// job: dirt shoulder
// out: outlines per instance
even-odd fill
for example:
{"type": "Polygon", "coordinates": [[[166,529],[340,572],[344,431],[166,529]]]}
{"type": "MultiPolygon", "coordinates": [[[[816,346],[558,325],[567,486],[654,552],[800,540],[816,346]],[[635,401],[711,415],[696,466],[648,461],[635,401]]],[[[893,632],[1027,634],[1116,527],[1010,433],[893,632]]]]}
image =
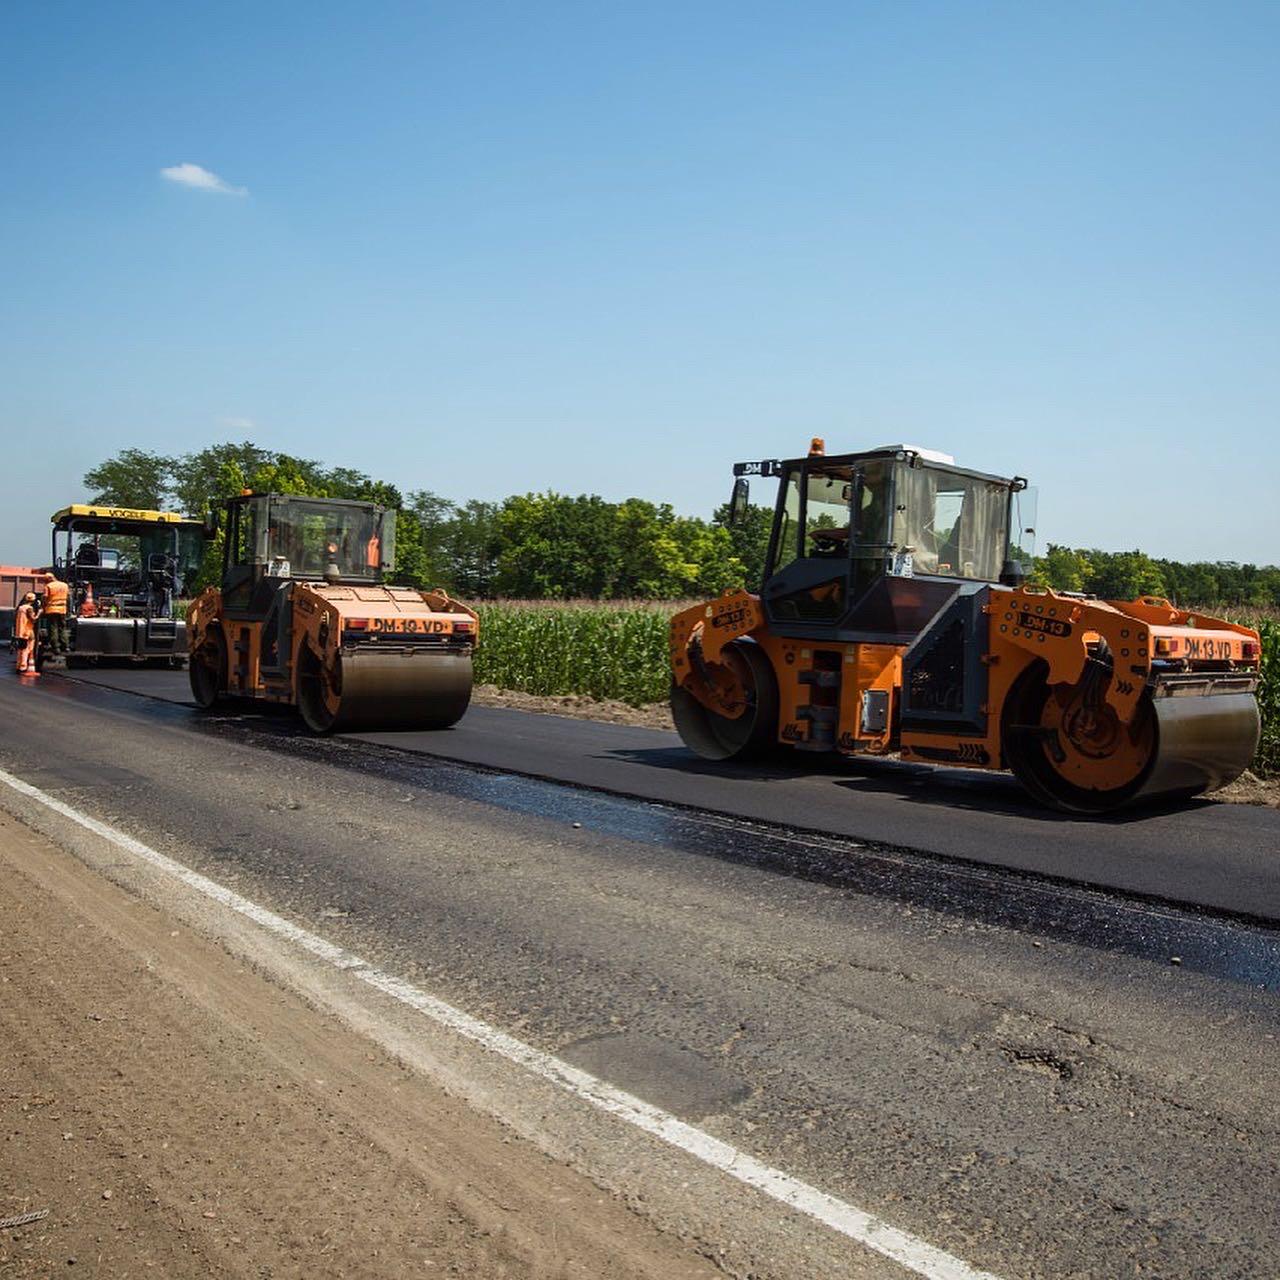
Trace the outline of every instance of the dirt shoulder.
{"type": "Polygon", "coordinates": [[[501,688],[495,685],[477,685],[473,691],[472,700],[477,705],[548,714],[647,728],[674,730],[669,704],[663,702],[634,707],[621,701],[596,699],[585,695],[542,696],[501,688]]]}
{"type": "Polygon", "coordinates": [[[1280,777],[1262,778],[1247,770],[1235,782],[1213,794],[1211,798],[1227,802],[1259,805],[1280,808],[1280,777]]]}
{"type": "Polygon", "coordinates": [[[705,1278],[717,1274],[703,1259],[654,1231],[610,1197],[424,1082],[366,1041],[244,968],[225,952],[110,884],[36,834],[0,812],[0,1188],[0,1219],[48,1208],[43,1221],[0,1231],[0,1273],[21,1278],[68,1271],[116,1277],[412,1276],[705,1278]]]}

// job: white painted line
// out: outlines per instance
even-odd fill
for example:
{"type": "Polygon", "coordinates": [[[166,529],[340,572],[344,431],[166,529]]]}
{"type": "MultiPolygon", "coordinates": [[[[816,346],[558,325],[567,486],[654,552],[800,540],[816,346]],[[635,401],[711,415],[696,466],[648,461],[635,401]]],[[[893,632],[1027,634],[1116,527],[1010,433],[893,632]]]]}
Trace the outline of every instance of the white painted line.
{"type": "Polygon", "coordinates": [[[195,890],[455,1033],[520,1066],[600,1110],[622,1120],[930,1280],[998,1280],[994,1275],[976,1268],[917,1237],[777,1169],[654,1106],[562,1060],[518,1040],[259,905],[109,825],[79,811],[0,768],[0,782],[195,890]]]}

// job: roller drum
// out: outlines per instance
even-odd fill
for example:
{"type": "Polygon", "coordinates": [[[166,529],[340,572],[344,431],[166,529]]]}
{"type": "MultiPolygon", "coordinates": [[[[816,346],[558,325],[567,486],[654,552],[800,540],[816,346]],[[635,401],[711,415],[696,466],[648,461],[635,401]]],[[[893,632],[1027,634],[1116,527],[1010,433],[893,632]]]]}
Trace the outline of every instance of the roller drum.
{"type": "Polygon", "coordinates": [[[1107,704],[1090,704],[1082,687],[1048,686],[1043,668],[1029,667],[1009,694],[1003,718],[1004,753],[1009,766],[1025,787],[1041,803],[1072,813],[1104,813],[1141,799],[1208,792],[1230,783],[1249,766],[1260,741],[1260,716],[1254,692],[1255,678],[1245,674],[1176,675],[1156,682],[1141,698],[1131,722],[1122,725],[1107,704]]]}
{"type": "Polygon", "coordinates": [[[404,650],[371,652],[359,650],[343,654],[333,680],[314,679],[299,691],[300,710],[309,726],[319,732],[358,730],[445,728],[458,721],[468,708],[473,680],[471,652],[404,650]]]}
{"type": "Polygon", "coordinates": [[[1156,696],[1153,701],[1157,728],[1157,747],[1155,759],[1138,795],[1144,797],[1215,790],[1237,779],[1246,769],[1257,751],[1261,733],[1260,712],[1253,693],[1183,693],[1177,696],[1156,696]]]}

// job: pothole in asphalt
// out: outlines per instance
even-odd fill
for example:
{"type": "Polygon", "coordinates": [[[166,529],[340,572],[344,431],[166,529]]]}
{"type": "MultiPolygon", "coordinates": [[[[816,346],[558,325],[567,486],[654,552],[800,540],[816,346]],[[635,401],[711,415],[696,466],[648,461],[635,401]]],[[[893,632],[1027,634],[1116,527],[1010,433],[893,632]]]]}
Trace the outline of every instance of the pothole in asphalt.
{"type": "Polygon", "coordinates": [[[1051,1076],[1063,1080],[1072,1079],[1075,1069],[1071,1063],[1048,1050],[1025,1047],[1007,1047],[1002,1048],[1003,1054],[1012,1065],[1021,1069],[1051,1076]]]}

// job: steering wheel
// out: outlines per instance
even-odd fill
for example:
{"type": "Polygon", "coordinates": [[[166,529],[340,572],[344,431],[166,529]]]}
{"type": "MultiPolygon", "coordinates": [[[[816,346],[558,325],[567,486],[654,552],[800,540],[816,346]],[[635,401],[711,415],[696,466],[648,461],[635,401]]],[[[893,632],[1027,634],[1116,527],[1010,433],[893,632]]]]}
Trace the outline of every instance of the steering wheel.
{"type": "Polygon", "coordinates": [[[818,528],[810,530],[808,535],[811,540],[829,542],[833,544],[847,543],[849,538],[849,528],[845,527],[830,527],[818,528]]]}

